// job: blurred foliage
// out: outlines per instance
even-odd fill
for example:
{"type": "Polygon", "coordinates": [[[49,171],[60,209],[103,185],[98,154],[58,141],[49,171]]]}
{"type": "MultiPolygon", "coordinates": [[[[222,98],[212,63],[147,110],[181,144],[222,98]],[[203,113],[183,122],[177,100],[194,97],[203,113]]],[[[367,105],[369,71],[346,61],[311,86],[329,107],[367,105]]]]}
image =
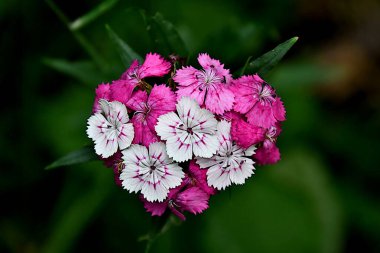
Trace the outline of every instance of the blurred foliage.
{"type": "Polygon", "coordinates": [[[278,141],[282,152],[282,159],[278,165],[257,168],[256,174],[245,184],[211,198],[210,207],[203,215],[191,216],[182,225],[173,227],[157,239],[152,246],[153,252],[380,252],[380,207],[378,201],[380,172],[377,160],[380,121],[379,50],[380,39],[377,32],[380,21],[380,4],[373,0],[363,0],[357,7],[355,1],[322,0],[318,2],[295,0],[271,0],[263,2],[239,1],[118,1],[114,0],[56,1],[56,13],[43,1],[0,0],[0,16],[2,32],[0,47],[0,81],[6,90],[5,103],[1,109],[5,124],[0,125],[1,168],[0,187],[3,203],[0,208],[0,252],[143,252],[146,243],[136,240],[152,229],[155,221],[146,212],[136,196],[128,193],[113,184],[113,172],[97,162],[49,171],[42,169],[58,157],[90,143],[85,134],[86,120],[91,113],[95,85],[115,79],[123,72],[128,57],[120,58],[116,40],[123,41],[139,55],[162,48],[171,48],[165,54],[177,51],[190,56],[190,63],[194,63],[198,52],[207,52],[219,59],[230,69],[237,70],[246,63],[249,56],[254,59],[291,37],[300,36],[299,41],[280,64],[267,74],[267,81],[274,86],[286,105],[287,117],[283,132],[278,141]],[[161,35],[171,30],[177,28],[178,34],[166,41],[161,35]]]}

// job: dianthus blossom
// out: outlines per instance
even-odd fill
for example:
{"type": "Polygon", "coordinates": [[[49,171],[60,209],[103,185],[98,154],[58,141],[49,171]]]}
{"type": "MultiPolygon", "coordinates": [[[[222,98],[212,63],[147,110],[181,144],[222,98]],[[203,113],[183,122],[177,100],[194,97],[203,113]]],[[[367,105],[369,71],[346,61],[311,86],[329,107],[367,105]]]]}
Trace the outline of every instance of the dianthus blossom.
{"type": "Polygon", "coordinates": [[[280,160],[280,152],[277,146],[277,140],[281,131],[281,122],[285,120],[285,107],[273,87],[256,74],[243,76],[233,79],[229,70],[218,60],[212,58],[207,54],[199,54],[198,61],[202,68],[198,69],[191,66],[184,66],[182,58],[170,56],[170,61],[155,53],[148,53],[142,65],[136,59],[118,80],[100,84],[96,89],[92,115],[88,120],[87,134],[93,141],[95,151],[108,167],[113,169],[116,184],[131,193],[138,193],[145,208],[152,216],[160,216],[169,211],[184,221],[186,212],[196,214],[204,212],[209,206],[209,198],[232,185],[242,185],[254,175],[258,165],[273,164],[280,160]]]}

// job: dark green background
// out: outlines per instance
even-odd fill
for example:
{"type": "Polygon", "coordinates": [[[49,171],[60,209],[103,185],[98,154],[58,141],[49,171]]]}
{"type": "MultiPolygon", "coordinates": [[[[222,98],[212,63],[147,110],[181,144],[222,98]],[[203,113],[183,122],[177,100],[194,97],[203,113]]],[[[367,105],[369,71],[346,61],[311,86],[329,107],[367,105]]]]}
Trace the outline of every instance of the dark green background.
{"type": "MultiPolygon", "coordinates": [[[[240,68],[249,56],[257,57],[278,44],[294,36],[300,36],[299,40],[282,62],[265,77],[283,98],[287,111],[287,119],[278,142],[282,152],[282,160],[275,166],[257,167],[256,175],[243,186],[235,186],[210,199],[210,207],[204,214],[197,216],[188,215],[188,221],[168,231],[153,244],[152,252],[332,252],[380,252],[379,156],[380,100],[379,78],[380,54],[380,3],[374,0],[326,0],[316,1],[286,0],[248,1],[176,1],[172,0],[150,1],[120,1],[111,9],[80,31],[96,50],[99,66],[94,65],[91,57],[44,1],[1,0],[0,5],[0,80],[2,91],[0,152],[1,156],[0,194],[0,252],[142,252],[146,243],[136,241],[152,227],[152,220],[136,197],[114,186],[112,172],[99,162],[47,171],[43,168],[55,159],[90,142],[85,134],[86,121],[90,114],[96,85],[117,78],[125,69],[105,29],[107,23],[141,55],[156,49],[149,37],[138,9],[145,9],[148,16],[160,12],[177,27],[188,48],[193,62],[199,52],[207,52],[233,70],[240,68]],[[67,63],[76,74],[69,76],[52,68],[57,63],[67,63]]],[[[72,21],[98,6],[101,1],[92,0],[70,1],[56,0],[57,4],[72,21]]]]}

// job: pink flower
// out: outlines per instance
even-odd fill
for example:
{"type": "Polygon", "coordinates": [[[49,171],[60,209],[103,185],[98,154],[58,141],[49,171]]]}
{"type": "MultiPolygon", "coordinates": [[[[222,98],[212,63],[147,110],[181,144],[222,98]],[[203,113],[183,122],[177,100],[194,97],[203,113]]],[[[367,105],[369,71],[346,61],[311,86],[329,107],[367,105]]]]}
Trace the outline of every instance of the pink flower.
{"type": "Polygon", "coordinates": [[[153,215],[151,216],[161,216],[165,212],[167,208],[182,220],[186,219],[182,212],[187,211],[191,213],[196,214],[201,213],[208,208],[209,195],[199,188],[194,186],[187,188],[182,185],[176,188],[175,188],[170,191],[167,199],[163,202],[149,202],[143,199],[145,209],[153,215]]]}
{"type": "Polygon", "coordinates": [[[93,108],[93,113],[99,112],[101,110],[99,102],[100,99],[110,100],[110,86],[108,83],[106,84],[103,83],[99,85],[98,86],[95,91],[96,94],[94,103],[93,108]]]}
{"type": "Polygon", "coordinates": [[[153,87],[148,98],[147,92],[143,91],[139,91],[135,92],[131,99],[127,103],[127,107],[135,111],[135,113],[131,120],[134,126],[135,132],[135,137],[133,143],[137,144],[141,144],[147,146],[151,143],[159,141],[154,128],[157,122],[157,118],[162,115],[175,110],[176,98],[174,92],[164,85],[161,85],[153,87]]]}
{"type": "Polygon", "coordinates": [[[275,91],[272,87],[265,82],[257,75],[250,75],[248,76],[244,76],[234,81],[234,84],[231,88],[235,95],[235,101],[234,110],[243,114],[247,117],[248,122],[261,127],[268,128],[273,125],[278,121],[285,121],[285,110],[280,98],[276,96],[275,91]]]}
{"type": "Polygon", "coordinates": [[[229,115],[231,123],[231,134],[232,140],[234,140],[240,147],[244,148],[248,148],[253,145],[257,144],[265,139],[265,130],[264,128],[247,123],[241,115],[235,112],[231,112],[233,113],[229,113],[229,115]]]}
{"type": "Polygon", "coordinates": [[[140,66],[137,60],[134,60],[128,70],[122,74],[121,79],[126,80],[131,84],[135,86],[140,83],[143,78],[150,77],[159,77],[163,76],[169,72],[171,67],[171,64],[158,54],[154,53],[147,53],[144,63],[140,66]]]}
{"type": "Polygon", "coordinates": [[[224,65],[217,60],[210,58],[208,54],[200,54],[198,57],[198,61],[203,68],[202,70],[198,70],[190,66],[177,70],[176,74],[173,78],[174,81],[178,83],[178,89],[177,94],[179,99],[184,96],[187,96],[197,100],[200,106],[204,106],[213,113],[221,114],[232,109],[234,101],[234,95],[229,88],[231,77],[229,70],[224,69],[224,65]]]}
{"type": "Polygon", "coordinates": [[[278,148],[275,143],[276,143],[277,137],[280,134],[281,130],[280,126],[277,123],[275,126],[271,126],[267,131],[265,135],[265,139],[262,146],[256,150],[256,154],[254,156],[258,164],[263,165],[270,164],[274,164],[280,160],[280,152],[278,148]]]}

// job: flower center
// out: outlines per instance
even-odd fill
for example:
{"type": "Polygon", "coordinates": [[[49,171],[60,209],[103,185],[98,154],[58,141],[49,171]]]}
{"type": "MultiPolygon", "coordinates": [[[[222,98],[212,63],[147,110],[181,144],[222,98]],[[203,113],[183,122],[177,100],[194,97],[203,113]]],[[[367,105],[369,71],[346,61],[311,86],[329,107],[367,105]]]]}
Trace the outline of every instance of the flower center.
{"type": "Polygon", "coordinates": [[[264,103],[272,103],[275,99],[273,95],[274,95],[273,89],[268,85],[264,84],[259,92],[259,100],[264,103]]]}
{"type": "Polygon", "coordinates": [[[272,142],[276,141],[275,140],[275,136],[277,132],[277,131],[276,127],[272,126],[273,127],[270,127],[266,133],[266,138],[270,140],[272,142]]]}
{"type": "Polygon", "coordinates": [[[215,83],[222,82],[222,78],[217,75],[214,69],[206,69],[208,70],[204,70],[200,71],[199,75],[197,75],[197,78],[200,84],[199,90],[200,88],[201,92],[203,89],[207,89],[209,86],[214,84],[215,83]]]}
{"type": "Polygon", "coordinates": [[[192,136],[193,132],[192,128],[187,128],[187,133],[191,134],[192,136]]]}
{"type": "Polygon", "coordinates": [[[156,166],[152,165],[149,167],[150,169],[149,173],[150,172],[151,173],[156,170],[156,166]]]}

